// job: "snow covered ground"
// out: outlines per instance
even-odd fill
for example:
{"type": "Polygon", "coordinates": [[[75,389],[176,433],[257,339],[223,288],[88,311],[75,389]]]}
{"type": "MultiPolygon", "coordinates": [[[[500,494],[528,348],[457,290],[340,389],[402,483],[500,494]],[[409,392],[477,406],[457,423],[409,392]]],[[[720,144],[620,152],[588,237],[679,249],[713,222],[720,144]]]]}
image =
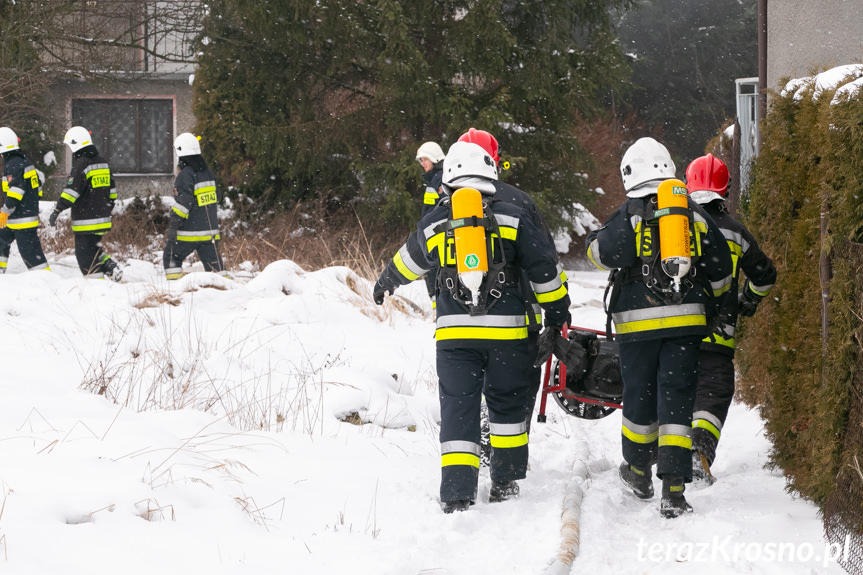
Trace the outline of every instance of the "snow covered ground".
{"type": "MultiPolygon", "coordinates": [[[[580,516],[580,551],[571,573],[658,574],[673,573],[811,575],[843,572],[827,559],[815,507],[785,494],[782,473],[763,469],[769,448],[758,415],[742,405],[733,405],[715,469],[719,482],[708,490],[686,492],[696,513],[676,520],[660,519],[657,499],[645,503],[626,496],[618,483],[620,413],[588,422],[564,415],[551,400],[547,424],[533,423],[529,474],[517,500],[488,505],[489,478],[482,470],[479,502],[468,512],[444,516],[438,503],[439,453],[433,326],[422,281],[406,287],[380,309],[371,302],[371,284],[344,267],[307,273],[288,260],[275,263],[256,275],[237,272],[231,281],[199,271],[169,285],[151,262],[126,261],[124,283],[82,279],[71,256],[49,257],[53,272],[26,272],[14,247],[8,271],[0,282],[0,573],[36,575],[189,573],[226,574],[544,574],[558,554],[564,494],[581,462],[589,469],[580,516]]],[[[571,272],[574,324],[601,329],[605,324],[601,304],[605,273],[571,272]]]]}

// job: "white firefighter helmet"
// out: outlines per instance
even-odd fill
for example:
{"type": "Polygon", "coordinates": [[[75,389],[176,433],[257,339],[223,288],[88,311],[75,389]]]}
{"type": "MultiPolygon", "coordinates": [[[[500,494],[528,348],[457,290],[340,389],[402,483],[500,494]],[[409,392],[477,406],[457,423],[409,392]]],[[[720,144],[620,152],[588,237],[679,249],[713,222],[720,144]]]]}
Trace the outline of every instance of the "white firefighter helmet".
{"type": "Polygon", "coordinates": [[[437,143],[429,141],[424,143],[417,149],[416,160],[420,160],[423,158],[428,158],[433,163],[437,163],[444,159],[445,155],[440,147],[437,143]]]}
{"type": "Polygon", "coordinates": [[[675,177],[675,166],[667,149],[660,143],[651,137],[643,137],[638,140],[624,153],[620,167],[625,191],[629,197],[638,197],[656,192],[656,187],[661,181],[675,177]],[[641,191],[635,189],[652,182],[654,186],[647,186],[641,191]]]}
{"type": "Polygon", "coordinates": [[[13,130],[7,127],[0,127],[0,154],[19,149],[19,139],[13,130]]]}
{"type": "Polygon", "coordinates": [[[456,142],[449,149],[444,160],[442,181],[444,186],[453,190],[465,187],[472,187],[487,192],[492,191],[494,187],[483,186],[482,183],[498,179],[498,172],[496,163],[488,153],[483,148],[476,144],[465,142],[456,142]]]}
{"type": "Polygon", "coordinates": [[[181,157],[201,154],[200,142],[197,137],[190,133],[186,132],[178,135],[174,142],[174,148],[176,151],[178,157],[181,157]]]}
{"type": "Polygon", "coordinates": [[[83,127],[79,126],[74,126],[68,130],[64,138],[64,142],[70,149],[74,153],[86,146],[93,145],[92,137],[89,131],[83,127]]]}

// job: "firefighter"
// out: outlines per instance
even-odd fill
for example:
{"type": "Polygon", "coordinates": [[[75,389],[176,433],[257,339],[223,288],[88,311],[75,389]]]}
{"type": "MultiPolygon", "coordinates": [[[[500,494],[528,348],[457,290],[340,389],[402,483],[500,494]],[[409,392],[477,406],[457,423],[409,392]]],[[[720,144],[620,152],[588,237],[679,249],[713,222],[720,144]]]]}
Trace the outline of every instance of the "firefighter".
{"type": "MultiPolygon", "coordinates": [[[[534,201],[529,194],[508,183],[494,180],[495,199],[522,207],[550,244],[554,245],[552,234],[534,201]]],[[[491,156],[499,171],[509,165],[502,162],[499,153],[501,149],[496,138],[488,131],[471,128],[461,136],[457,141],[474,143],[480,146],[491,156]]],[[[538,355],[538,337],[542,325],[541,308],[537,300],[537,294],[530,290],[527,296],[531,311],[530,316],[528,343],[532,355],[538,355]]],[[[537,363],[532,369],[530,376],[531,385],[526,406],[529,432],[531,420],[542,379],[542,363],[537,363]]],[[[555,249],[554,255],[562,290],[567,288],[567,278],[555,249]]],[[[541,297],[554,297],[553,293],[541,297]]],[[[567,315],[567,324],[570,324],[569,315],[567,315]]]]}
{"type": "Polygon", "coordinates": [[[39,200],[42,182],[37,170],[20,149],[18,136],[9,127],[1,127],[0,132],[0,153],[4,161],[4,169],[2,187],[5,197],[0,213],[0,274],[5,274],[12,242],[17,242],[19,252],[28,270],[37,270],[50,269],[43,251],[37,232],[40,223],[39,216],[39,200]]]}
{"type": "Polygon", "coordinates": [[[729,175],[727,167],[718,157],[708,154],[692,161],[686,170],[687,186],[690,197],[714,219],[727,241],[733,262],[732,281],[728,297],[722,299],[717,326],[700,344],[698,383],[692,422],[692,446],[693,474],[696,482],[709,486],[715,480],[709,469],[715,460],[716,450],[734,393],[735,374],[733,360],[735,349],[735,329],[738,315],[749,316],[754,314],[759,302],[770,292],[778,274],[771,260],[759,247],[755,239],[743,224],[734,219],[725,205],[729,175]],[[741,270],[747,275],[742,291],[738,290],[738,277],[741,270]]]}
{"type": "Polygon", "coordinates": [[[588,258],[601,270],[617,269],[608,307],[615,325],[623,381],[622,462],[619,469],[620,480],[640,499],[653,498],[652,465],[656,463],[658,477],[662,479],[661,516],[671,518],[693,510],[684,497],[685,483],[692,481],[691,430],[692,409],[696,391],[699,343],[708,333],[708,315],[713,315],[716,300],[730,289],[732,264],[728,248],[720,230],[705,212],[687,196],[683,181],[675,192],[688,207],[666,215],[687,215],[690,223],[676,232],[691,235],[686,256],[691,256],[691,269],[685,276],[672,278],[660,263],[658,221],[662,212],[657,213],[657,198],[661,182],[675,178],[675,166],[666,148],[653,138],[640,138],[626,151],[622,159],[621,170],[627,200],[600,229],[589,233],[586,241],[588,258]]]}
{"type": "Polygon", "coordinates": [[[100,278],[107,277],[116,282],[122,279],[122,269],[102,248],[102,239],[112,226],[112,212],[117,195],[114,179],[107,161],[100,156],[89,131],[80,126],[74,126],[67,131],[63,141],[73,153],[73,165],[66,184],[49,219],[50,226],[55,226],[59,214],[71,206],[71,225],[75,238],[75,254],[79,268],[84,276],[90,278],[100,278]]]}
{"type": "Polygon", "coordinates": [[[548,334],[556,337],[568,314],[569,296],[559,280],[554,249],[523,208],[504,201],[496,201],[497,167],[491,156],[476,144],[457,142],[450,148],[444,161],[443,186],[452,193],[423,219],[379,277],[374,287],[374,301],[380,306],[386,294],[431,272],[438,277],[439,293],[436,326],[437,367],[441,413],[441,477],[440,496],[444,512],[464,511],[476,501],[480,460],[480,400],[484,392],[488,406],[491,426],[490,502],[502,501],[518,495],[518,481],[526,476],[528,456],[527,416],[524,409],[530,385],[529,379],[535,357],[531,354],[527,343],[528,331],[526,289],[539,289],[549,297],[541,299],[548,334]],[[476,289],[467,289],[466,279],[456,271],[460,253],[454,235],[464,226],[486,226],[484,250],[489,269],[476,289]],[[463,192],[481,194],[485,207],[476,218],[451,219],[458,193],[463,192]],[[529,286],[522,284],[522,269],[531,282],[529,286]]]}
{"type": "Polygon", "coordinates": [[[202,156],[198,138],[190,133],[182,133],[175,139],[174,147],[178,157],[178,166],[179,172],[174,183],[174,202],[167,235],[167,241],[163,254],[163,261],[166,277],[169,281],[183,277],[182,266],[183,260],[193,252],[197,253],[206,271],[213,272],[228,277],[219,249],[220,238],[217,203],[222,198],[217,188],[214,175],[209,169],[202,156]]]}
{"type": "Polygon", "coordinates": [[[432,210],[433,210],[440,198],[440,189],[442,182],[443,161],[445,156],[441,148],[437,143],[429,141],[422,144],[418,149],[416,155],[416,159],[421,165],[423,169],[422,179],[425,185],[421,215],[423,217],[432,210]]]}
{"type": "MultiPolygon", "coordinates": [[[[421,165],[424,172],[422,178],[425,185],[421,214],[421,218],[433,210],[440,198],[441,190],[444,154],[441,148],[437,143],[429,141],[422,144],[417,150],[416,159],[421,165]]],[[[432,307],[436,308],[436,293],[435,278],[430,274],[425,277],[428,294],[432,302],[432,307]]]]}

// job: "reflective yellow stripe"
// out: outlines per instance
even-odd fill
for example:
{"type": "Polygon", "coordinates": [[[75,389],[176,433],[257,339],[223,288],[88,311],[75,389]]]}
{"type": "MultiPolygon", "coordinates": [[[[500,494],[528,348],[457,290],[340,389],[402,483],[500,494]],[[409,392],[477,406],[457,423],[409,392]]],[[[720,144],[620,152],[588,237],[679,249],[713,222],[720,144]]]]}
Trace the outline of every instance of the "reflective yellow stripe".
{"type": "Polygon", "coordinates": [[[69,194],[64,191],[64,192],[61,193],[61,198],[66,200],[70,202],[71,203],[76,203],[74,202],[78,199],[77,198],[69,194]]]}
{"type": "Polygon", "coordinates": [[[565,286],[561,286],[561,287],[551,292],[544,293],[540,294],[539,293],[535,294],[536,298],[539,303],[546,303],[552,301],[556,301],[561,299],[567,295],[567,290],[565,286]]]}
{"type": "Polygon", "coordinates": [[[101,169],[94,169],[89,171],[86,176],[90,181],[90,187],[95,188],[106,187],[110,186],[110,170],[105,168],[101,169]]]}
{"type": "Polygon", "coordinates": [[[22,194],[17,192],[18,188],[10,188],[7,192],[7,197],[10,197],[18,200],[22,200],[23,199],[23,195],[22,194]]]}
{"type": "Polygon", "coordinates": [[[435,192],[425,192],[424,197],[423,203],[427,205],[435,205],[439,199],[439,195],[435,192]]]}
{"type": "Polygon", "coordinates": [[[171,280],[179,279],[183,277],[184,273],[173,273],[171,274],[166,274],[166,279],[171,280]]]}
{"type": "Polygon", "coordinates": [[[399,251],[393,258],[393,262],[400,273],[406,278],[411,281],[418,279],[420,276],[411,271],[405,264],[399,251]]]}
{"type": "Polygon", "coordinates": [[[527,338],[528,332],[527,327],[513,328],[479,327],[447,327],[437,329],[435,335],[437,340],[468,339],[503,340],[515,340],[527,338]]]}
{"type": "Polygon", "coordinates": [[[194,236],[182,235],[178,232],[177,241],[192,242],[201,242],[214,240],[220,240],[220,234],[217,234],[215,237],[211,235],[203,236],[194,236]]]}
{"type": "Polygon", "coordinates": [[[635,443],[646,444],[652,443],[657,440],[658,435],[658,431],[654,431],[648,434],[643,434],[637,433],[629,429],[626,426],[622,426],[622,433],[626,438],[635,443]]]}
{"type": "Polygon", "coordinates": [[[733,349],[735,348],[735,340],[733,337],[727,338],[718,334],[714,333],[707,337],[702,340],[707,343],[712,343],[724,346],[733,349]]]}
{"type": "Polygon", "coordinates": [[[102,223],[87,225],[77,226],[73,225],[72,230],[76,232],[83,231],[110,230],[112,225],[109,221],[108,223],[102,223]]]}
{"type": "Polygon", "coordinates": [[[616,333],[621,334],[681,327],[698,326],[706,326],[706,319],[704,315],[686,315],[664,318],[650,319],[621,323],[615,323],[616,333]]]}
{"type": "Polygon", "coordinates": [[[692,428],[700,428],[704,429],[708,431],[718,439],[719,439],[721,434],[719,430],[710,422],[706,420],[702,419],[697,419],[692,422],[692,428]]]}
{"type": "Polygon", "coordinates": [[[438,255],[441,265],[445,265],[445,254],[444,245],[445,235],[442,233],[438,233],[429,238],[426,243],[426,249],[430,255],[436,248],[438,251],[438,255]]]}
{"type": "Polygon", "coordinates": [[[511,448],[520,447],[528,444],[528,436],[526,432],[522,434],[513,436],[504,436],[490,435],[490,443],[493,448],[511,448]]]}
{"type": "Polygon", "coordinates": [[[34,190],[39,188],[40,185],[38,177],[38,173],[35,169],[28,171],[23,174],[24,179],[29,179],[31,185],[34,190]]]}
{"type": "Polygon", "coordinates": [[[510,240],[515,241],[517,237],[517,229],[506,227],[501,226],[499,229],[501,238],[510,240]]]}
{"type": "Polygon", "coordinates": [[[29,222],[18,224],[11,223],[7,223],[8,229],[17,230],[35,228],[40,225],[39,221],[32,221],[34,222],[29,222]]]}
{"type": "Polygon", "coordinates": [[[480,468],[480,458],[474,454],[462,453],[447,453],[442,455],[441,462],[442,467],[445,467],[455,465],[461,465],[472,466],[476,468],[480,468]]]}
{"type": "Polygon", "coordinates": [[[184,219],[188,219],[188,213],[186,212],[181,211],[177,206],[173,206],[172,209],[173,213],[177,214],[179,216],[184,219]]]}
{"type": "Polygon", "coordinates": [[[658,444],[660,447],[665,446],[678,446],[687,449],[691,449],[692,445],[691,437],[689,437],[674,435],[661,435],[658,439],[658,444]]]}

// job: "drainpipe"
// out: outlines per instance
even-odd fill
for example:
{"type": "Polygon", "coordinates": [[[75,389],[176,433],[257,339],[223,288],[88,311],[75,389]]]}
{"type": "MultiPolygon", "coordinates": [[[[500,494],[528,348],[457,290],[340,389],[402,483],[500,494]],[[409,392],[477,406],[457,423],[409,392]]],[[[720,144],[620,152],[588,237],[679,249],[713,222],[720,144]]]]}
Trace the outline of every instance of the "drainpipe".
{"type": "MultiPolygon", "coordinates": [[[[759,124],[766,117],[767,107],[767,33],[768,29],[767,14],[767,0],[758,0],[758,13],[757,17],[758,33],[758,97],[757,120],[759,124]]],[[[760,125],[756,144],[756,155],[760,150],[761,141],[760,134],[760,125]]]]}

